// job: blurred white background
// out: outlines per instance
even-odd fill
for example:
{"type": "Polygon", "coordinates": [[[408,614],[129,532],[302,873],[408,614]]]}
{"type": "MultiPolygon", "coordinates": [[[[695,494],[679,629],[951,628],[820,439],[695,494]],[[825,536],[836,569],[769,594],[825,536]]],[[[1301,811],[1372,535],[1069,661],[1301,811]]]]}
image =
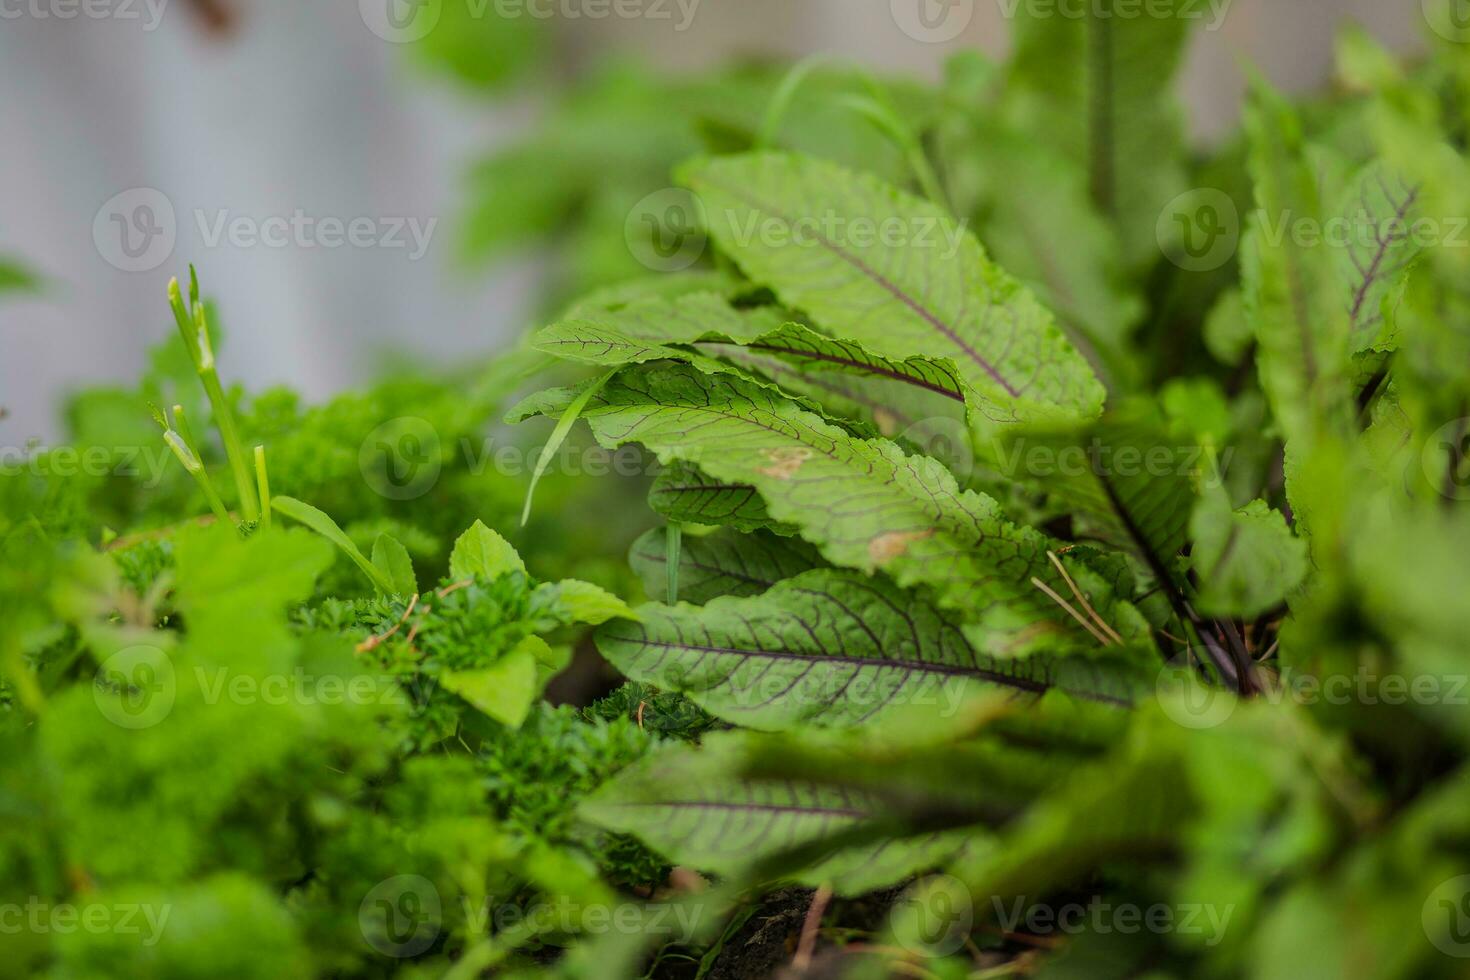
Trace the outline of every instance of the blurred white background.
{"type": "MultiPolygon", "coordinates": [[[[0,298],[0,404],[11,413],[0,425],[0,445],[57,436],[56,410],[63,392],[102,380],[129,382],[143,366],[147,347],[172,330],[164,299],[167,279],[195,261],[220,304],[229,343],[224,375],[253,385],[284,381],[315,399],[362,379],[381,365],[384,349],[411,349],[427,361],[445,361],[490,351],[525,329],[539,270],[533,260],[466,270],[453,254],[460,179],[469,160],[529,126],[539,105],[534,89],[505,99],[480,97],[408,63],[403,45],[384,41],[365,26],[364,6],[414,0],[0,0],[0,174],[0,258],[17,257],[46,279],[40,294],[0,298]],[[210,224],[223,212],[259,223],[272,215],[372,219],[375,239],[401,218],[430,233],[420,258],[405,227],[402,247],[298,248],[212,241],[195,217],[201,210],[210,224]],[[177,214],[177,236],[167,260],[144,272],[118,269],[94,240],[94,222],[104,202],[139,186],[160,191],[177,214]],[[210,28],[213,3],[234,12],[230,30],[210,28]]],[[[576,19],[561,23],[557,64],[566,71],[611,49],[633,51],[674,69],[696,69],[728,55],[760,51],[792,56],[823,51],[885,70],[934,77],[949,50],[971,44],[999,56],[1008,45],[1002,0],[974,0],[974,15],[960,37],[940,45],[915,41],[897,27],[890,0],[682,0],[696,5],[687,31],[666,20],[576,19]]],[[[1425,29],[1417,0],[1232,0],[1217,30],[1197,33],[1181,87],[1196,136],[1206,140],[1228,130],[1237,118],[1244,62],[1256,63],[1278,85],[1300,92],[1326,80],[1336,25],[1351,17],[1398,50],[1414,50],[1425,29]]]]}

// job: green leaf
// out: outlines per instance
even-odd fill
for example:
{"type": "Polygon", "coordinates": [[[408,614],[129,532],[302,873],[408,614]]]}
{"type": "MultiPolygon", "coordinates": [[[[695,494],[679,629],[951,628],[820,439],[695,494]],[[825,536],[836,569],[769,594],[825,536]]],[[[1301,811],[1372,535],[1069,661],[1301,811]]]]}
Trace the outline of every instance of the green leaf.
{"type": "MultiPolygon", "coordinates": [[[[719,596],[757,596],[780,581],[821,566],[823,560],[814,548],[800,539],[763,532],[743,534],[723,529],[707,535],[683,534],[679,557],[679,599],[697,605],[719,596]]],[[[647,594],[658,595],[666,588],[667,574],[666,528],[656,528],[644,534],[631,546],[629,562],[642,579],[647,594]]]]}
{"type": "Polygon", "coordinates": [[[1093,424],[1068,427],[1019,427],[1002,433],[998,453],[1002,473],[1011,479],[1031,482],[1066,504],[1073,514],[1086,518],[1089,532],[1117,548],[1133,552],[1153,566],[1167,565],[1183,548],[1205,456],[1192,437],[1172,436],[1148,406],[1129,406],[1093,424]]]}
{"type": "Polygon", "coordinates": [[[603,375],[585,387],[563,412],[536,463],[527,492],[521,516],[521,525],[525,525],[529,518],[536,488],[586,404],[615,375],[615,371],[603,375]]]}
{"type": "Polygon", "coordinates": [[[675,460],[660,470],[650,490],[648,501],[653,511],[669,520],[683,524],[729,526],[741,531],[754,531],[775,525],[754,485],[723,482],[707,475],[691,464],[675,460]]]}
{"type": "MultiPolygon", "coordinates": [[[[724,376],[711,377],[685,365],[629,368],[583,412],[598,439],[609,448],[640,441],[664,459],[688,459],[724,483],[749,485],[762,495],[773,518],[795,525],[835,565],[890,573],[902,585],[931,586],[941,607],[959,611],[973,629],[971,640],[988,653],[1013,654],[1042,648],[1094,647],[1099,641],[1032,581],[1048,582],[1054,591],[1068,588],[1047,555],[1052,546],[1040,533],[1008,523],[993,499],[958,487],[952,475],[936,460],[907,456],[891,441],[857,439],[764,387],[724,376]]],[[[1114,600],[1108,588],[1078,565],[1071,572],[1093,596],[1093,606],[1125,633],[1137,632],[1131,608],[1114,600]]]]}
{"type": "Polygon", "coordinates": [[[0,292],[13,291],[33,291],[39,287],[40,281],[31,271],[18,263],[4,259],[0,259],[0,292]]]}
{"type": "Polygon", "coordinates": [[[961,624],[884,579],[848,570],[815,570],[777,584],[762,596],[716,598],[704,606],[642,606],[638,624],[609,624],[595,634],[600,653],[632,679],[684,693],[711,713],[744,727],[775,731],[803,726],[847,727],[880,722],[890,711],[931,710],[935,718],[950,717],[981,691],[1000,689],[1021,697],[1035,697],[1054,689],[1087,699],[1122,705],[1132,701],[1127,679],[1090,661],[1036,655],[1025,659],[1001,660],[978,653],[965,638],[961,624]]]}
{"type": "Polygon", "coordinates": [[[554,583],[541,584],[535,591],[534,600],[548,609],[557,622],[564,625],[576,623],[598,625],[616,618],[636,619],[636,615],[622,599],[591,583],[569,579],[554,583]]]}
{"type": "MultiPolygon", "coordinates": [[[[864,822],[883,818],[888,811],[877,797],[857,791],[790,780],[746,780],[739,773],[748,733],[718,733],[707,736],[701,746],[670,745],[623,771],[580,806],[584,819],[611,830],[634,834],[675,863],[722,875],[740,875],[756,864],[799,847],[819,845],[864,822]]],[[[937,864],[961,846],[953,835],[929,834],[845,849],[805,867],[788,869],[790,878],[807,884],[829,883],[840,894],[858,894],[901,880],[914,872],[937,864]]]]}
{"type": "Polygon", "coordinates": [[[1304,579],[1308,569],[1306,544],[1294,536],[1283,515],[1259,499],[1243,508],[1232,512],[1224,492],[1206,493],[1196,508],[1190,527],[1193,542],[1192,563],[1201,583],[1198,601],[1199,610],[1209,615],[1230,615],[1247,618],[1255,617],[1284,602],[1304,579]]]}
{"type": "Polygon", "coordinates": [[[1159,256],[1155,222],[1169,201],[1185,188],[1182,115],[1174,98],[1175,81],[1190,30],[1205,8],[1185,0],[1160,0],[1141,16],[1128,0],[1099,0],[1080,6],[1073,16],[1060,16],[1056,9],[1023,3],[1015,31],[1015,51],[1006,82],[1002,113],[1030,138],[1069,159],[1085,162],[1091,199],[1097,210],[1116,226],[1128,267],[1150,266],[1159,256]]]}
{"type": "Polygon", "coordinates": [[[539,637],[531,636],[493,665],[475,670],[442,672],[437,679],[444,688],[458,695],[486,715],[512,728],[520,728],[539,692],[537,648],[550,649],[539,637]]]}
{"type": "Polygon", "coordinates": [[[690,344],[708,335],[725,337],[737,342],[754,339],[780,326],[783,319],[771,309],[737,310],[720,293],[698,292],[668,298],[653,296],[610,309],[578,307],[577,314],[539,330],[533,337],[533,346],[546,353],[591,364],[612,365],[631,363],[675,355],[664,352],[664,344],[690,344]]]}
{"type": "Polygon", "coordinates": [[[1247,315],[1254,327],[1261,383],[1288,439],[1311,439],[1321,432],[1344,429],[1351,418],[1351,401],[1345,384],[1352,322],[1331,256],[1325,248],[1304,243],[1297,233],[1303,222],[1322,221],[1324,213],[1316,169],[1307,158],[1299,119],[1280,97],[1258,81],[1245,114],[1250,144],[1249,168],[1254,181],[1257,209],[1243,242],[1242,274],[1247,315]]]}
{"type": "Polygon", "coordinates": [[[278,495],[272,498],[272,507],[284,516],[302,523],[338,547],[359,567],[380,592],[391,596],[397,592],[396,584],[388,573],[364,556],[357,546],[328,514],[310,505],[291,497],[278,495]]]}
{"type": "Polygon", "coordinates": [[[1345,286],[1352,333],[1351,349],[1355,352],[1382,345],[1386,340],[1385,304],[1395,301],[1421,251],[1412,231],[1420,189],[1406,184],[1378,163],[1366,166],[1344,191],[1333,212],[1344,219],[1348,237],[1346,247],[1333,248],[1336,272],[1345,286]]]}
{"type": "Polygon", "coordinates": [[[372,564],[393,583],[394,594],[405,596],[417,595],[419,590],[411,559],[405,547],[396,539],[385,533],[379,535],[375,541],[372,554],[372,564]]]}
{"type": "Polygon", "coordinates": [[[786,154],[762,153],[698,161],[683,168],[679,179],[701,195],[711,235],[753,281],[769,285],[785,305],[808,312],[818,326],[848,338],[884,357],[900,360],[919,354],[952,360],[976,392],[983,415],[996,421],[1097,414],[1104,394],[1086,363],[1065,339],[1049,312],[1019,283],[989,260],[979,242],[939,207],[906,194],[874,178],[824,162],[786,154]],[[863,234],[867,228],[888,229],[887,235],[863,234]]]}
{"type": "Polygon", "coordinates": [[[450,558],[449,569],[451,578],[457,581],[469,579],[493,580],[509,572],[525,572],[524,563],[514,548],[500,535],[478,520],[456,541],[450,558]]]}
{"type": "Polygon", "coordinates": [[[1001,121],[989,105],[958,95],[939,137],[952,184],[958,184],[965,199],[961,213],[981,215],[984,242],[997,262],[1035,291],[1039,299],[1057,314],[1072,340],[1105,373],[1126,378],[1135,373],[1131,363],[1138,358],[1127,342],[1144,309],[1137,289],[1128,279],[1115,227],[1093,206],[1084,163],[1001,121]]]}

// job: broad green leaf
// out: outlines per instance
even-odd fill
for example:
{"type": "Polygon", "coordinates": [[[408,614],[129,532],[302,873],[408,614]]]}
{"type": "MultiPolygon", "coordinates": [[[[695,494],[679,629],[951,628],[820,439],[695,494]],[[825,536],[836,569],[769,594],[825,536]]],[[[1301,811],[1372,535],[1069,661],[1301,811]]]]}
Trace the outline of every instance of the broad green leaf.
{"type": "Polygon", "coordinates": [[[456,542],[450,557],[449,570],[451,578],[458,580],[474,579],[491,580],[512,571],[525,572],[524,563],[514,548],[501,536],[478,520],[456,542]]]}
{"type": "Polygon", "coordinates": [[[1246,310],[1255,330],[1261,384],[1288,439],[1310,439],[1322,432],[1341,430],[1352,417],[1346,381],[1351,325],[1349,304],[1345,303],[1330,253],[1303,241],[1299,232],[1305,222],[1323,221],[1324,211],[1317,175],[1306,155],[1299,119],[1280,97],[1258,81],[1245,115],[1250,144],[1249,168],[1254,181],[1257,208],[1243,242],[1242,272],[1246,310]]]}
{"type": "MultiPolygon", "coordinates": [[[[707,535],[683,534],[679,557],[679,599],[697,605],[719,596],[757,596],[780,581],[821,566],[823,562],[814,547],[795,537],[785,537],[761,531],[749,535],[724,529],[707,535]]],[[[664,594],[666,579],[666,528],[656,528],[639,537],[630,550],[629,562],[642,579],[646,593],[656,596],[664,594]]]]}
{"type": "Polygon", "coordinates": [[[671,521],[688,524],[732,527],[740,531],[752,531],[770,527],[776,523],[770,516],[756,488],[752,484],[720,481],[706,474],[693,465],[675,460],[660,470],[650,490],[649,505],[657,513],[671,521]]]}
{"type": "Polygon", "coordinates": [[[329,515],[310,505],[291,497],[277,495],[272,498],[272,507],[281,514],[305,525],[338,547],[363,571],[378,590],[389,595],[397,593],[396,585],[391,576],[369,560],[329,515]]]}
{"type": "Polygon", "coordinates": [[[1115,229],[1092,204],[1084,163],[1002,122],[988,104],[986,98],[957,98],[939,136],[951,186],[959,185],[963,214],[975,214],[977,232],[999,264],[1027,284],[1058,317],[1075,345],[1107,377],[1129,380],[1136,355],[1128,347],[1129,335],[1143,312],[1143,303],[1127,276],[1115,229]]]}
{"type": "Polygon", "coordinates": [[[532,342],[537,349],[561,357],[609,366],[671,356],[662,352],[665,345],[692,343],[707,335],[722,336],[737,342],[753,339],[782,325],[782,316],[767,308],[737,310],[721,294],[704,292],[668,298],[649,297],[612,309],[586,309],[536,332],[532,342]]]}
{"type": "Polygon", "coordinates": [[[1155,222],[1169,201],[1185,189],[1182,115],[1172,93],[1190,29],[1211,12],[1203,5],[1184,0],[1153,1],[1143,15],[1129,0],[1100,0],[1079,6],[1072,15],[1061,15],[1058,9],[1022,2],[1003,105],[1004,116],[1032,139],[1072,160],[1085,161],[1092,204],[1116,227],[1129,268],[1150,266],[1159,256],[1155,222]]]}
{"type": "Polygon", "coordinates": [[[960,410],[970,403],[969,389],[951,360],[925,357],[885,358],[852,341],[827,337],[795,322],[786,322],[771,308],[737,311],[716,295],[695,294],[672,301],[655,300],[552,324],[538,332],[532,342],[539,351],[603,367],[663,360],[683,360],[710,374],[732,370],[727,363],[752,374],[764,376],[794,395],[804,396],[834,414],[872,422],[889,431],[907,414],[919,418],[946,410],[931,399],[950,402],[960,410]]]}
{"type": "MultiPolygon", "coordinates": [[[[721,875],[741,875],[763,861],[804,846],[819,845],[867,821],[885,818],[887,811],[879,799],[867,793],[788,780],[746,780],[739,775],[748,733],[719,733],[707,736],[701,746],[669,745],[620,773],[583,803],[579,812],[588,821],[611,830],[634,834],[673,862],[721,875]]],[[[937,865],[957,851],[963,842],[954,835],[928,834],[844,849],[805,867],[787,869],[789,877],[808,884],[829,883],[840,894],[857,894],[899,881],[919,870],[937,865]]]]}
{"type": "Polygon", "coordinates": [[[1223,491],[1204,494],[1195,510],[1190,529],[1193,542],[1192,564],[1201,584],[1197,607],[1207,615],[1231,615],[1251,619],[1284,602],[1303,580],[1308,568],[1306,544],[1293,535],[1283,516],[1260,499],[1237,511],[1232,511],[1223,491]]]}
{"type": "Polygon", "coordinates": [[[378,536],[373,547],[372,562],[393,584],[395,594],[405,596],[417,594],[419,590],[411,559],[405,547],[395,538],[385,533],[378,536]]]}
{"type": "Polygon", "coordinates": [[[532,648],[547,646],[539,637],[531,636],[491,666],[474,670],[442,672],[437,679],[445,689],[457,694],[486,715],[512,728],[519,728],[524,721],[538,693],[537,675],[538,659],[532,648]]]}
{"type": "MultiPolygon", "coordinates": [[[[889,440],[858,440],[765,387],[725,376],[709,377],[686,365],[647,365],[627,369],[582,412],[599,440],[609,448],[636,441],[656,452],[661,461],[687,459],[724,484],[749,485],[762,496],[772,517],[793,525],[834,564],[870,571],[885,570],[901,584],[930,586],[942,607],[964,615],[972,642],[989,654],[1011,654],[1079,645],[1094,649],[1098,639],[1032,580],[1064,593],[1069,589],[1047,555],[1052,546],[1041,533],[1008,523],[993,499],[960,488],[942,464],[924,457],[910,457],[889,440]]],[[[1104,584],[1074,562],[1071,573],[1093,597],[1093,607],[1124,634],[1137,636],[1140,626],[1130,606],[1115,601],[1104,584]]]]}
{"type": "Polygon", "coordinates": [[[637,618],[633,612],[622,599],[593,584],[577,580],[568,579],[555,583],[541,584],[533,594],[533,601],[547,610],[561,624],[581,624],[598,625],[615,618],[637,618]]]}
{"type": "Polygon", "coordinates": [[[975,391],[981,413],[993,420],[1095,415],[1104,395],[1085,360],[1070,346],[1052,317],[1021,284],[990,261],[976,238],[939,207],[904,193],[872,177],[819,161],[776,152],[697,161],[681,169],[680,180],[701,195],[711,235],[753,281],[769,285],[785,305],[808,312],[818,327],[851,340],[884,357],[900,360],[917,355],[951,359],[975,391]]]}
{"type": "Polygon", "coordinates": [[[1340,217],[1348,239],[1344,248],[1339,241],[1327,241],[1333,252],[1337,273],[1345,286],[1352,333],[1351,347],[1354,352],[1381,345],[1391,338],[1385,337],[1385,304],[1396,302],[1405,279],[1422,250],[1414,238],[1415,205],[1420,194],[1417,187],[1406,185],[1383,166],[1377,163],[1368,166],[1348,185],[1334,211],[1340,217]]]}
{"type": "Polygon", "coordinates": [[[681,691],[713,714],[744,727],[776,731],[800,726],[847,727],[879,722],[892,712],[917,708],[947,718],[985,688],[998,688],[1019,697],[1036,697],[1054,688],[1082,698],[1123,705],[1132,700],[1128,679],[1091,661],[1044,656],[1003,660],[979,654],[966,640],[960,623],[884,579],[849,570],[817,570],[780,582],[761,596],[717,598],[702,606],[644,606],[637,624],[610,624],[596,633],[599,651],[625,675],[660,688],[681,691]]]}

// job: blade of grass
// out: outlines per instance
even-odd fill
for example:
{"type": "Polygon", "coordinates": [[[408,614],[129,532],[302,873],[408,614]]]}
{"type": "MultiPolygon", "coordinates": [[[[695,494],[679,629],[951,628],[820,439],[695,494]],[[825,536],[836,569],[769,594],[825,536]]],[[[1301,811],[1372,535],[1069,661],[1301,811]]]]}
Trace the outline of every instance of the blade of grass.
{"type": "Polygon", "coordinates": [[[521,517],[521,527],[528,522],[536,486],[587,405],[619,370],[615,369],[598,378],[582,392],[566,409],[539,456],[527,493],[521,517]]]}
{"type": "Polygon", "coordinates": [[[394,595],[396,591],[394,584],[385,573],[371,562],[332,518],[321,510],[294,498],[286,496],[276,496],[272,501],[273,508],[287,517],[301,523],[333,543],[347,555],[367,576],[377,589],[386,595],[394,595]]]}

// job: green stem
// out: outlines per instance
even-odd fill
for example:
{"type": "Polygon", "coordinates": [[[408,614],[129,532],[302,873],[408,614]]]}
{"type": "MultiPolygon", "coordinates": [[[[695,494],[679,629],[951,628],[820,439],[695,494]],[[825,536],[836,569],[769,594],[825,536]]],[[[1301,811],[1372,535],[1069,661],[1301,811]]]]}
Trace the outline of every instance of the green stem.
{"type": "Polygon", "coordinates": [[[168,291],[169,304],[184,343],[203,385],[211,406],[216,427],[219,431],[238,494],[242,519],[249,524],[258,521],[261,515],[249,464],[233,413],[218,376],[209,333],[207,316],[204,304],[200,301],[197,275],[191,265],[190,276],[189,306],[186,310],[180,285],[176,278],[170,280],[168,291]]]}
{"type": "Polygon", "coordinates": [[[205,494],[211,509],[219,520],[227,523],[231,521],[229,513],[203,465],[193,451],[177,431],[165,431],[164,439],[174,453],[205,494]]]}
{"type": "Polygon", "coordinates": [[[785,116],[797,92],[811,73],[830,59],[824,55],[814,55],[800,62],[791,69],[779,84],[770,101],[755,141],[755,149],[769,149],[773,147],[785,116]]]}
{"type": "Polygon", "coordinates": [[[666,567],[667,581],[666,604],[671,605],[677,604],[678,599],[679,567],[682,539],[682,525],[676,522],[670,522],[667,527],[666,534],[666,567]]]}
{"type": "Polygon", "coordinates": [[[261,526],[268,529],[271,525],[271,498],[264,446],[259,444],[254,450],[255,471],[261,510],[261,526]]]}
{"type": "Polygon", "coordinates": [[[213,364],[199,373],[212,408],[215,422],[221,437],[240,500],[242,518],[247,522],[256,522],[260,514],[247,456],[231,409],[213,364]]]}

